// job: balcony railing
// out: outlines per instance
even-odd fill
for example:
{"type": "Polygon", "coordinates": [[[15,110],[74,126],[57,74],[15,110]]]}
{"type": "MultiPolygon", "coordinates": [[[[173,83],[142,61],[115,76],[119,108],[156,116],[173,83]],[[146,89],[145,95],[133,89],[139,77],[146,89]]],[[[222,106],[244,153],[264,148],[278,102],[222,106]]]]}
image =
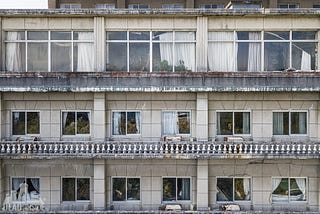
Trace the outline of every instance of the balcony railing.
{"type": "Polygon", "coordinates": [[[0,143],[0,158],[43,158],[66,157],[89,158],[176,158],[180,159],[189,158],[245,158],[293,158],[298,157],[315,158],[320,157],[320,142],[300,142],[302,143],[292,142],[288,143],[282,142],[216,142],[209,141],[203,142],[190,142],[186,141],[178,142],[117,142],[113,141],[99,142],[67,142],[29,141],[15,142],[8,141],[0,143]]]}

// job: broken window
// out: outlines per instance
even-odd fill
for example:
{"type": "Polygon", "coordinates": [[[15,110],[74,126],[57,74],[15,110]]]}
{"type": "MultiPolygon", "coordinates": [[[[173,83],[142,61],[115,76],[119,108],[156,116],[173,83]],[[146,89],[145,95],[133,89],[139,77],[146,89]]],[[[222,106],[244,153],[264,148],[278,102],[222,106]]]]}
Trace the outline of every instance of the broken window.
{"type": "Polygon", "coordinates": [[[186,134],[191,134],[190,129],[191,121],[190,112],[178,111],[166,111],[162,113],[162,119],[163,135],[168,136],[186,134]]]}
{"type": "Polygon", "coordinates": [[[250,112],[217,112],[217,135],[243,135],[250,134],[250,112]]]}
{"type": "Polygon", "coordinates": [[[272,178],[272,202],[291,202],[302,201],[306,201],[306,178],[272,178]]]}
{"type": "Polygon", "coordinates": [[[140,134],[140,112],[122,111],[124,112],[113,112],[112,117],[112,122],[113,120],[112,127],[113,127],[112,130],[113,130],[112,134],[115,135],[125,135],[140,134]]]}
{"type": "Polygon", "coordinates": [[[120,177],[115,177],[117,178],[112,178],[112,195],[113,201],[127,201],[140,200],[140,178],[120,177]]]}
{"type": "Polygon", "coordinates": [[[59,72],[82,71],[93,71],[94,69],[93,61],[94,57],[93,36],[93,32],[81,31],[10,31],[6,33],[6,49],[5,53],[6,59],[6,71],[15,71],[19,72],[26,71],[52,71],[59,72]]]}
{"type": "Polygon", "coordinates": [[[12,178],[11,189],[11,199],[15,201],[29,201],[40,200],[40,180],[39,178],[21,177],[14,177],[12,178]]]}
{"type": "Polygon", "coordinates": [[[251,200],[251,179],[249,178],[217,178],[217,201],[247,201],[251,200]]]}
{"type": "Polygon", "coordinates": [[[191,179],[189,178],[175,178],[177,177],[172,178],[168,177],[169,178],[163,178],[163,187],[162,185],[163,191],[163,201],[171,201],[186,200],[190,200],[191,194],[191,179]]]}
{"type": "Polygon", "coordinates": [[[66,177],[68,178],[62,178],[62,201],[86,201],[90,200],[90,178],[70,178],[66,177]]]}
{"type": "Polygon", "coordinates": [[[84,112],[80,111],[78,112],[62,112],[62,134],[65,135],[86,135],[90,134],[90,113],[88,112],[84,112]]]}
{"type": "Polygon", "coordinates": [[[36,135],[40,134],[40,112],[12,112],[12,135],[36,135]]]}
{"type": "Polygon", "coordinates": [[[306,135],[307,133],[307,112],[291,111],[293,112],[273,112],[273,135],[306,135]]]}

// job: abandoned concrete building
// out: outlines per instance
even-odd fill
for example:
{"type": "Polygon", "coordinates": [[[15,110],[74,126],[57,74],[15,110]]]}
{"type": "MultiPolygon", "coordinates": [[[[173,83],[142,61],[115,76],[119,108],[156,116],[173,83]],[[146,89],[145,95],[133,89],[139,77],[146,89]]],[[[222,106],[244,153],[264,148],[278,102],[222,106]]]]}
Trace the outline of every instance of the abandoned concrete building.
{"type": "Polygon", "coordinates": [[[3,210],[46,210],[55,211],[78,210],[127,210],[131,211],[169,209],[196,210],[219,210],[226,203],[247,211],[320,211],[320,99],[319,46],[320,10],[312,8],[320,5],[320,1],[286,0],[255,1],[251,4],[234,1],[180,0],[166,2],[183,6],[156,6],[160,1],[106,0],[92,1],[92,5],[73,6],[89,1],[49,0],[50,10],[0,10],[1,47],[0,64],[2,71],[0,75],[0,198],[3,210]],[[155,6],[142,7],[129,5],[145,4],[153,1],[155,6]]]}

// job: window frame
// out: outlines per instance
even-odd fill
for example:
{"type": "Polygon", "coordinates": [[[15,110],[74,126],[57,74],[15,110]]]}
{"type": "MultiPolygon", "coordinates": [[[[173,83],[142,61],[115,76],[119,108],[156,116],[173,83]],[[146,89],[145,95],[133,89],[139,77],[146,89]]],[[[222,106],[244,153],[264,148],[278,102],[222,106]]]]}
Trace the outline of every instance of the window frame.
{"type": "Polygon", "coordinates": [[[216,195],[218,192],[217,188],[218,180],[219,179],[232,179],[233,184],[232,188],[233,200],[231,201],[218,201],[216,198],[216,203],[228,203],[232,202],[243,203],[250,203],[252,202],[253,192],[253,188],[252,190],[253,185],[253,181],[252,183],[253,178],[249,176],[216,176],[216,195]],[[250,200],[235,200],[235,193],[234,195],[235,189],[235,179],[250,179],[250,200]]]}
{"type": "Polygon", "coordinates": [[[80,9],[81,8],[81,4],[73,3],[63,3],[59,5],[60,7],[60,9],[80,9]]]}
{"type": "Polygon", "coordinates": [[[164,3],[166,4],[162,4],[161,7],[163,9],[180,9],[185,8],[185,7],[183,3],[164,3]]]}
{"type": "Polygon", "coordinates": [[[128,4],[128,9],[150,9],[150,4],[142,4],[138,3],[134,3],[132,4],[128,4]],[[143,7],[146,6],[148,7],[143,7]],[[140,8],[141,7],[143,8],[140,8]]]}
{"type": "Polygon", "coordinates": [[[216,136],[220,137],[227,136],[243,136],[245,137],[252,136],[252,119],[253,113],[252,115],[252,110],[216,110],[216,122],[215,120],[216,126],[216,136]],[[249,113],[249,119],[250,119],[249,123],[250,127],[249,129],[250,133],[248,134],[235,134],[235,121],[234,114],[236,113],[249,113]],[[229,135],[229,134],[226,135],[218,134],[218,122],[217,124],[218,117],[218,113],[232,113],[232,134],[229,135]]]}
{"type": "Polygon", "coordinates": [[[166,204],[169,203],[175,202],[188,203],[192,201],[192,194],[193,196],[192,189],[192,176],[162,176],[161,189],[161,199],[162,203],[166,204]],[[175,199],[174,201],[166,201],[162,199],[164,199],[163,190],[163,179],[165,179],[166,178],[174,178],[176,186],[175,185],[176,190],[175,199]],[[178,200],[178,179],[189,179],[190,181],[190,200],[178,200]]]}
{"type": "MultiPolygon", "coordinates": [[[[196,30],[187,30],[189,29],[183,30],[176,30],[171,29],[167,30],[114,30],[106,31],[106,38],[105,42],[106,48],[106,52],[108,53],[108,44],[112,44],[119,43],[126,44],[126,70],[116,71],[119,72],[137,72],[133,70],[130,70],[130,44],[139,43],[148,43],[149,53],[148,51],[149,57],[149,64],[148,71],[141,71],[146,73],[155,72],[159,72],[153,70],[153,44],[159,44],[164,43],[172,45],[172,52],[173,56],[172,60],[174,64],[175,62],[175,45],[182,43],[193,44],[194,44],[194,50],[195,58],[193,59],[195,64],[196,64],[196,45],[197,39],[196,34],[196,30]],[[171,40],[163,41],[153,40],[153,32],[165,32],[172,33],[172,38],[171,40]],[[149,40],[136,40],[130,39],[130,32],[148,32],[149,34],[149,40]],[[126,32],[126,39],[118,40],[113,39],[109,40],[107,34],[110,32],[126,32]],[[180,33],[181,32],[190,33],[190,32],[194,34],[194,39],[192,40],[176,40],[176,33],[180,33]]],[[[171,71],[165,71],[168,72],[180,72],[175,69],[176,65],[172,65],[173,67],[171,71]]],[[[183,72],[197,72],[196,66],[194,71],[189,71],[187,70],[183,72]]],[[[106,64],[108,64],[108,57],[109,57],[107,53],[106,56],[106,64]]],[[[105,71],[110,72],[107,67],[105,71]]]]}
{"type": "Polygon", "coordinates": [[[162,137],[169,136],[177,136],[188,137],[192,135],[192,110],[162,110],[161,113],[161,135],[162,137]],[[182,134],[168,135],[164,134],[164,122],[163,113],[165,113],[166,112],[173,112],[177,114],[178,117],[178,113],[189,113],[190,119],[189,118],[190,129],[190,133],[186,134],[182,134]]]}
{"type": "MultiPolygon", "coordinates": [[[[27,179],[39,179],[39,185],[40,187],[41,185],[41,178],[37,176],[33,176],[35,177],[31,176],[32,177],[25,176],[10,176],[9,183],[10,181],[9,189],[10,187],[10,196],[12,196],[13,187],[12,184],[14,178],[23,178],[25,181],[25,183],[27,179]]],[[[41,188],[39,187],[39,200],[41,200],[41,188]]],[[[27,202],[31,200],[25,200],[21,202],[27,202]]],[[[14,200],[17,201],[19,200],[14,200]]]]}
{"type": "MultiPolygon", "coordinates": [[[[15,43],[24,44],[25,47],[23,49],[25,52],[24,60],[25,62],[24,69],[23,67],[22,72],[68,72],[70,71],[54,71],[52,68],[52,58],[51,60],[52,52],[52,44],[57,43],[66,43],[70,44],[71,54],[70,59],[71,57],[70,68],[71,66],[70,72],[80,72],[82,71],[76,71],[74,67],[74,59],[75,55],[74,52],[74,48],[76,44],[89,44],[87,43],[94,45],[94,32],[91,30],[80,30],[82,29],[76,30],[40,30],[36,29],[34,30],[30,29],[32,30],[11,30],[5,31],[5,34],[9,32],[23,32],[24,34],[24,39],[12,40],[5,39],[4,42],[5,49],[7,44],[11,43],[15,43]],[[29,70],[28,65],[28,59],[30,58],[28,55],[28,44],[37,44],[35,43],[44,44],[45,42],[47,49],[47,69],[42,71],[33,70],[29,70]],[[28,39],[28,32],[45,32],[49,35],[47,39],[43,39],[37,40],[28,39]],[[59,40],[55,39],[51,39],[51,36],[52,32],[67,32],[71,34],[71,38],[69,39],[63,39],[59,40]],[[91,39],[82,39],[84,40],[75,39],[74,34],[78,32],[89,32],[93,34],[93,38],[91,39]]],[[[8,71],[6,67],[6,54],[5,52],[4,57],[5,70],[8,71]]],[[[17,71],[12,71],[15,72],[17,71]]]]}
{"type": "Polygon", "coordinates": [[[223,9],[224,7],[224,5],[222,4],[213,4],[207,3],[209,4],[199,4],[198,8],[205,9],[223,9]]]}
{"type": "MultiPolygon", "coordinates": [[[[260,70],[255,71],[258,72],[282,72],[284,71],[274,70],[270,71],[266,70],[268,66],[265,66],[265,44],[272,43],[288,43],[289,47],[288,66],[289,67],[285,69],[293,68],[293,51],[294,43],[308,43],[315,44],[315,50],[314,55],[315,53],[314,70],[311,64],[311,69],[305,71],[314,71],[318,69],[317,58],[319,55],[316,50],[319,44],[319,40],[317,39],[318,31],[314,29],[301,29],[297,30],[293,29],[286,29],[278,30],[280,29],[248,30],[228,30],[224,31],[218,30],[213,30],[209,29],[207,33],[208,33],[208,46],[207,50],[208,54],[207,57],[209,57],[210,48],[209,50],[210,43],[233,43],[233,59],[238,59],[235,49],[236,51],[237,44],[244,43],[255,43],[260,44],[260,60],[261,66],[260,70]],[[269,40],[264,38],[265,32],[288,32],[290,38],[288,39],[269,40]],[[211,40],[209,34],[212,32],[233,32],[233,38],[228,40],[211,40]],[[246,40],[239,40],[237,36],[238,32],[260,32],[260,39],[246,40]],[[293,39],[293,32],[315,32],[315,39],[293,39]]],[[[234,61],[233,68],[232,72],[251,72],[249,71],[239,71],[236,64],[237,60],[233,60],[234,61]]],[[[208,72],[216,72],[211,70],[209,66],[207,68],[208,72]]],[[[299,68],[294,68],[298,71],[300,71],[299,68]]],[[[225,72],[223,71],[217,71],[220,72],[225,72]]]]}
{"type": "Polygon", "coordinates": [[[11,136],[14,137],[20,137],[27,136],[25,137],[32,136],[37,136],[37,137],[41,136],[41,111],[39,110],[12,110],[10,115],[11,131],[11,136]],[[13,132],[13,113],[25,113],[25,134],[23,135],[14,135],[13,132]],[[28,134],[27,131],[28,127],[27,126],[27,113],[38,113],[39,115],[39,133],[37,134],[28,134]]]}
{"type": "Polygon", "coordinates": [[[270,197],[271,204],[282,204],[293,203],[297,203],[301,204],[306,203],[304,204],[308,203],[308,197],[309,190],[308,185],[309,185],[308,178],[309,177],[305,177],[287,176],[272,176],[271,179],[271,199],[270,197]],[[291,201],[290,199],[290,195],[288,195],[288,200],[285,202],[273,202],[272,197],[272,180],[277,178],[280,179],[288,179],[289,183],[288,188],[289,194],[291,189],[290,186],[290,179],[294,179],[298,178],[301,179],[305,179],[305,185],[306,183],[305,192],[305,196],[306,200],[304,201],[291,201]]]}
{"type": "Polygon", "coordinates": [[[141,181],[141,176],[111,176],[111,202],[115,204],[120,203],[135,203],[140,202],[142,201],[141,196],[141,191],[142,193],[141,186],[142,188],[141,181]],[[121,178],[125,179],[125,200],[121,201],[114,201],[113,198],[113,179],[115,178],[121,178]],[[139,189],[139,193],[140,199],[138,200],[129,200],[127,199],[128,195],[128,188],[127,190],[128,183],[128,179],[133,179],[131,178],[135,179],[135,178],[139,179],[140,188],[139,189]]]}
{"type": "Polygon", "coordinates": [[[98,4],[100,3],[96,4],[95,5],[95,9],[115,9],[116,7],[116,5],[112,3],[106,3],[98,4]]]}
{"type": "Polygon", "coordinates": [[[300,8],[300,5],[297,3],[279,3],[278,6],[278,8],[283,9],[296,9],[300,8]],[[295,7],[290,7],[290,6],[294,6],[295,7]]]}
{"type": "Polygon", "coordinates": [[[273,110],[272,113],[272,137],[280,137],[278,138],[285,137],[304,137],[309,136],[309,111],[307,110],[273,110]],[[273,132],[273,119],[274,113],[289,113],[289,119],[288,123],[289,129],[289,134],[287,135],[275,135],[273,132]],[[291,134],[291,113],[306,113],[306,134],[291,134]]]}
{"type": "Polygon", "coordinates": [[[61,202],[65,204],[66,203],[87,203],[91,201],[91,193],[92,189],[91,185],[91,177],[87,176],[61,176],[61,191],[60,195],[61,199],[61,202]],[[71,201],[63,201],[63,180],[64,178],[71,179],[69,178],[74,179],[75,185],[75,200],[71,201]],[[77,179],[89,179],[89,200],[77,200],[77,179]]]}
{"type": "Polygon", "coordinates": [[[114,137],[129,137],[127,136],[134,137],[140,137],[142,134],[142,126],[141,128],[142,122],[142,111],[140,110],[112,110],[111,113],[111,136],[114,137]],[[126,115],[126,134],[124,135],[120,135],[122,134],[117,135],[113,133],[114,124],[113,121],[113,117],[114,113],[125,113],[126,115]],[[140,133],[132,134],[128,134],[127,131],[127,123],[128,119],[127,114],[129,113],[139,113],[140,115],[139,128],[140,126],[140,133]]]}
{"type": "Polygon", "coordinates": [[[61,136],[64,137],[86,137],[91,136],[92,130],[92,118],[91,110],[61,110],[61,136]],[[63,128],[64,130],[63,123],[63,114],[68,112],[75,113],[75,134],[73,135],[67,135],[63,134],[63,128]],[[77,113],[88,113],[89,123],[90,128],[89,129],[89,133],[87,134],[78,134],[77,131],[77,113]]]}

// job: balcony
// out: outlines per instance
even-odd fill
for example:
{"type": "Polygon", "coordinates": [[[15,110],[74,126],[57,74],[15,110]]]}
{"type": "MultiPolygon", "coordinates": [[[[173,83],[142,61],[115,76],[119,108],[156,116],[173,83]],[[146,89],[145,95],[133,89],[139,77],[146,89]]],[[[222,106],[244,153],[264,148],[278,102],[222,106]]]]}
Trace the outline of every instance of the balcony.
{"type": "Polygon", "coordinates": [[[209,141],[205,142],[190,142],[186,141],[178,142],[117,142],[113,141],[99,142],[61,142],[33,141],[28,141],[16,142],[6,141],[0,143],[0,158],[10,159],[39,159],[62,158],[111,158],[130,159],[134,158],[139,159],[148,159],[152,158],[163,159],[167,158],[180,159],[229,159],[274,158],[286,158],[293,159],[297,158],[312,159],[320,157],[320,142],[292,142],[288,143],[280,142],[216,142],[209,141]]]}

